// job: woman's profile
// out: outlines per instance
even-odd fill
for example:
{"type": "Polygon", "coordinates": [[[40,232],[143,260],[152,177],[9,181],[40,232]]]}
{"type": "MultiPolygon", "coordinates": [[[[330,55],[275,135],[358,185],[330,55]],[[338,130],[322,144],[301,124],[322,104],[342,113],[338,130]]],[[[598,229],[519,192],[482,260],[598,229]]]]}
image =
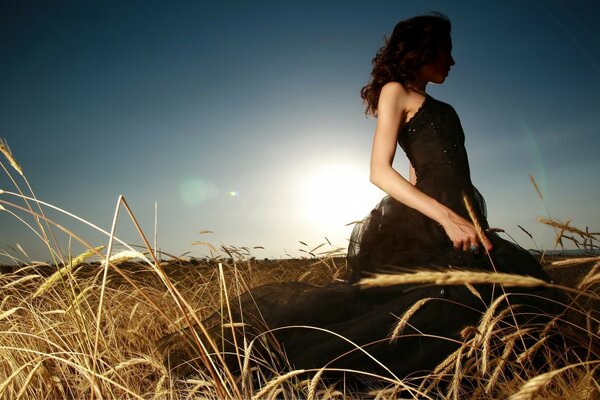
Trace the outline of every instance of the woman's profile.
{"type": "MultiPolygon", "coordinates": [[[[269,348],[278,348],[292,368],[303,369],[317,368],[348,369],[401,377],[430,371],[461,344],[460,331],[467,326],[476,326],[485,308],[503,291],[490,285],[447,285],[397,284],[389,286],[362,286],[359,280],[378,274],[395,274],[419,271],[458,269],[505,272],[549,280],[539,263],[525,250],[501,238],[488,229],[484,199],[473,186],[464,144],[465,136],[458,116],[451,106],[430,96],[426,85],[443,83],[455,62],[452,56],[451,23],[444,15],[430,14],[400,21],[373,60],[372,80],[360,91],[368,113],[377,117],[370,164],[371,181],[388,194],[353,231],[348,251],[347,281],[322,287],[295,282],[266,285],[255,288],[231,302],[233,323],[243,322],[247,341],[257,338],[255,350],[263,357],[273,357],[269,348]],[[419,302],[423,303],[412,316],[402,335],[390,338],[390,333],[407,310],[419,302]],[[392,164],[399,144],[410,162],[410,170],[404,175],[393,169],[392,164]],[[479,231],[470,216],[480,225],[479,231]]],[[[510,299],[524,311],[519,322],[527,323],[538,316],[554,312],[550,303],[543,300],[550,292],[536,288],[520,289],[510,299]]],[[[226,361],[233,371],[241,367],[235,348],[239,343],[229,329],[222,329],[222,314],[216,313],[204,321],[207,330],[199,333],[226,344],[226,361]]],[[[175,360],[175,342],[180,332],[161,339],[161,348],[175,360]]]]}

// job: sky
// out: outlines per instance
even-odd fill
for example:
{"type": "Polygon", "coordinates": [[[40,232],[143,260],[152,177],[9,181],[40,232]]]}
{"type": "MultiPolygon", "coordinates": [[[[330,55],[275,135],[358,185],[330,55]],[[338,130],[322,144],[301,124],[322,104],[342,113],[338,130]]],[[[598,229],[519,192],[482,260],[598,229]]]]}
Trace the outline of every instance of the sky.
{"type": "MultiPolygon", "coordinates": [[[[486,199],[490,226],[502,228],[525,248],[552,249],[555,231],[537,222],[539,216],[548,216],[599,232],[600,169],[598,120],[600,109],[600,3],[580,0],[424,1],[131,1],[84,1],[2,1],[0,7],[0,137],[5,138],[38,198],[110,231],[118,197],[123,194],[145,234],[165,253],[202,257],[209,249],[198,242],[249,248],[256,258],[297,257],[325,242],[318,251],[346,248],[353,222],[364,218],[384,194],[368,180],[370,147],[377,119],[365,116],[359,90],[368,82],[373,56],[399,20],[434,10],[445,13],[452,22],[454,68],[444,84],[426,88],[431,95],[454,106],[464,126],[473,182],[486,199]],[[528,175],[534,176],[545,199],[538,198],[528,175]],[[518,225],[534,236],[532,241],[518,225]]],[[[31,217],[5,204],[0,214],[0,264],[11,262],[9,255],[27,260],[16,244],[33,260],[50,261],[48,250],[20,218],[31,224],[31,217]]],[[[45,209],[49,217],[93,245],[107,244],[107,237],[60,213],[45,209]]],[[[125,212],[120,213],[115,235],[131,244],[143,243],[125,212]]],[[[12,194],[16,189],[6,173],[0,169],[0,200],[21,204],[12,194]]],[[[81,249],[74,241],[56,233],[61,246],[75,255],[81,249]]],[[[393,166],[406,177],[408,163],[399,149],[393,166]]],[[[5,159],[1,160],[22,188],[26,187],[5,159]]]]}

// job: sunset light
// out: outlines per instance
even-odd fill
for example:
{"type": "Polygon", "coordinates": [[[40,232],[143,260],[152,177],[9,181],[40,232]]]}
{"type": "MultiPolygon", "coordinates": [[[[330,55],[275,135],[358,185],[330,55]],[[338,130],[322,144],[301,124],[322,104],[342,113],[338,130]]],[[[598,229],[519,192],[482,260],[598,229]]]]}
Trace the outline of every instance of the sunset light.
{"type": "Polygon", "coordinates": [[[551,399],[600,399],[600,171],[598,114],[600,102],[600,0],[407,1],[12,1],[0,1],[0,333],[0,399],[290,399],[551,399]]]}
{"type": "Polygon", "coordinates": [[[325,231],[341,229],[347,224],[363,218],[375,205],[382,197],[381,192],[373,185],[369,181],[367,172],[357,167],[345,164],[321,166],[308,174],[303,185],[299,203],[302,208],[302,213],[308,222],[325,231]]]}

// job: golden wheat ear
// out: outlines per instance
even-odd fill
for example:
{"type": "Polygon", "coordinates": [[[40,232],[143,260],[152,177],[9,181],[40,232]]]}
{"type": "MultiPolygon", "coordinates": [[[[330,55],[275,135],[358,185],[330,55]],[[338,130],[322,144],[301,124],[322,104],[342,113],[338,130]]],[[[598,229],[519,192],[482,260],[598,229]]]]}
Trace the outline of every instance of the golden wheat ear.
{"type": "Polygon", "coordinates": [[[24,175],[23,172],[22,168],[13,155],[5,139],[4,138],[0,138],[0,151],[7,159],[13,168],[22,176],[24,175]]]}

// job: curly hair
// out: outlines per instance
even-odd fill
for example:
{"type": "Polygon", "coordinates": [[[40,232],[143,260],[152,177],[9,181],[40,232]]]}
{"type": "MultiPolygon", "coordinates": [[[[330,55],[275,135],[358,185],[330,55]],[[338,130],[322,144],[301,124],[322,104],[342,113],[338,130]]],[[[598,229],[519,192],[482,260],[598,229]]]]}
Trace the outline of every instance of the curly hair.
{"type": "Polygon", "coordinates": [[[387,82],[394,81],[401,83],[406,87],[411,87],[415,80],[420,67],[433,61],[437,54],[438,49],[450,35],[451,24],[448,18],[443,14],[435,12],[426,15],[410,18],[397,23],[390,38],[385,37],[384,44],[378,51],[372,61],[373,67],[371,74],[371,81],[361,89],[360,94],[366,106],[365,114],[377,116],[377,106],[381,89],[387,82]]]}

